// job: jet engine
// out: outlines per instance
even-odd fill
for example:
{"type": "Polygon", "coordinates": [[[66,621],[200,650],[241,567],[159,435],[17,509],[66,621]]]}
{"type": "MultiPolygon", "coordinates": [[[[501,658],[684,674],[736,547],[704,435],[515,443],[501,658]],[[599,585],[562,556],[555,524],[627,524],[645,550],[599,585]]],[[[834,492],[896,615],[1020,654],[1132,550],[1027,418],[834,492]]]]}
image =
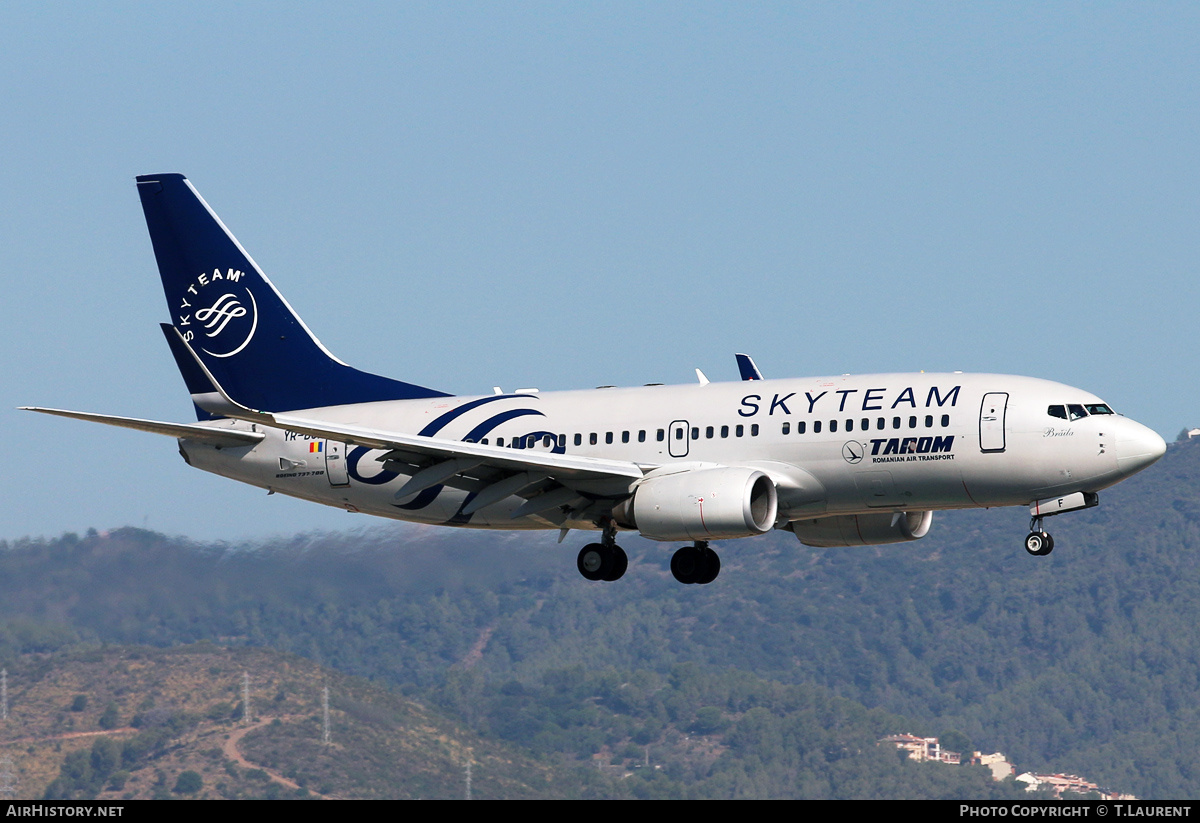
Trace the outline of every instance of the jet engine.
{"type": "Polygon", "coordinates": [[[923,537],[928,533],[932,520],[932,511],[894,512],[833,516],[807,520],[794,521],[788,526],[803,544],[818,547],[838,547],[871,545],[911,541],[923,537]]]}
{"type": "Polygon", "coordinates": [[[778,507],[776,486],[763,471],[744,467],[721,467],[689,470],[672,474],[648,477],[639,484],[631,500],[622,504],[614,514],[620,524],[639,530],[644,537],[656,540],[702,540],[746,537],[765,533],[774,526],[778,507]]]}

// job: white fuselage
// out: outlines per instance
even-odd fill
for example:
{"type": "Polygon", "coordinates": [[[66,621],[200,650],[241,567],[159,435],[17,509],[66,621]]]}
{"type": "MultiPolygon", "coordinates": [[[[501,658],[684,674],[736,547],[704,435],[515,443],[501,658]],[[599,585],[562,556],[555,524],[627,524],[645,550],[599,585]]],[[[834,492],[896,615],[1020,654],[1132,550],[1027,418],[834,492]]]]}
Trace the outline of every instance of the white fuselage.
{"type": "MultiPolygon", "coordinates": [[[[919,373],[844,376],[393,401],[303,410],[307,419],[511,448],[629,461],[654,474],[707,466],[752,466],[770,475],[780,493],[777,523],[828,515],[1020,505],[1044,498],[1103,489],[1152,463],[1162,452],[1162,438],[1139,423],[1115,414],[1089,414],[1074,420],[1050,415],[1050,406],[1102,406],[1102,400],[1087,392],[1047,380],[1005,375],[919,373]]],[[[558,512],[512,517],[526,499],[513,495],[464,516],[461,512],[473,493],[469,478],[457,478],[397,499],[414,469],[386,459],[386,453],[244,422],[222,421],[214,426],[264,432],[265,439],[250,447],[218,447],[183,438],[181,448],[190,465],[280,493],[361,512],[411,521],[483,528],[595,528],[594,522],[575,522],[558,512]]],[[[637,480],[595,489],[596,497],[617,502],[636,488],[637,480]]]]}

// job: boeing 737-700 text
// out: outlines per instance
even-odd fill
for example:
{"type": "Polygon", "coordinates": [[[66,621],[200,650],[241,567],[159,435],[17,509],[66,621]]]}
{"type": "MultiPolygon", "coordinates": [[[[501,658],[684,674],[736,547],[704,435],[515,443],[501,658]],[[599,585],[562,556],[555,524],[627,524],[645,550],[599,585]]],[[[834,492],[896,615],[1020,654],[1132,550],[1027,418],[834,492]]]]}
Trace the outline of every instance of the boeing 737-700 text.
{"type": "Polygon", "coordinates": [[[1029,505],[1032,525],[1024,546],[1031,555],[1048,555],[1054,543],[1041,524],[1046,516],[1097,505],[1097,493],[1155,462],[1166,450],[1163,439],[1086,391],[1046,380],[991,374],[882,374],[766,380],[746,355],[738,355],[742,382],[697,384],[539,393],[534,390],[463,397],[359,371],[330,355],[185,177],[167,173],[136,178],[172,320],[161,327],[195,405],[198,422],[182,424],[42,408],[32,410],[174,436],[185,461],[195,467],[287,495],[359,512],[425,523],[489,529],[543,529],[600,531],[600,539],[579,551],[578,570],[588,580],[617,580],[626,570],[628,558],[615,539],[622,529],[659,541],[687,541],[672,557],[671,572],[682,583],[710,583],[721,567],[710,540],[753,536],[783,528],[813,547],[856,546],[915,540],[927,534],[934,510],[1029,505]]]}

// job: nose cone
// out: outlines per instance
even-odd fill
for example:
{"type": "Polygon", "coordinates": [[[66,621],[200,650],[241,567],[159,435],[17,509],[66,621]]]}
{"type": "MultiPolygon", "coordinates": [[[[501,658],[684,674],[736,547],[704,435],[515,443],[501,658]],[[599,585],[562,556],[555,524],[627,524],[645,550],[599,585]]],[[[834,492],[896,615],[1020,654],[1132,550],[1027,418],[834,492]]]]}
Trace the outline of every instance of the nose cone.
{"type": "Polygon", "coordinates": [[[1165,441],[1155,432],[1132,420],[1125,419],[1120,421],[1122,425],[1117,432],[1116,451],[1118,469],[1125,475],[1131,475],[1147,467],[1162,457],[1166,449],[1165,441]]]}

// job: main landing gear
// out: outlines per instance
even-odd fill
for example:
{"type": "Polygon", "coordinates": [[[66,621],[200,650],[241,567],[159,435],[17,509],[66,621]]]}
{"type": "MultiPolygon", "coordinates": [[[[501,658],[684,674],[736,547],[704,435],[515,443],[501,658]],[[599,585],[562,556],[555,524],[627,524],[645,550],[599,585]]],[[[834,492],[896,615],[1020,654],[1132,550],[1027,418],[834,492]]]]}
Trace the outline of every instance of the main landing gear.
{"type": "Polygon", "coordinates": [[[1053,551],[1054,541],[1051,535],[1042,529],[1042,518],[1034,516],[1031,520],[1031,531],[1025,539],[1025,548],[1028,553],[1035,556],[1043,556],[1048,555],[1053,551]]]}
{"type": "Polygon", "coordinates": [[[720,572],[720,560],[718,554],[708,546],[707,541],[696,541],[694,545],[682,547],[673,554],[671,562],[671,571],[676,580],[685,584],[707,584],[713,582],[720,572]]]}
{"type": "Polygon", "coordinates": [[[604,530],[601,542],[589,544],[581,549],[577,558],[577,568],[583,577],[592,581],[615,581],[623,576],[628,566],[627,554],[615,542],[616,528],[609,527],[604,530]]]}

